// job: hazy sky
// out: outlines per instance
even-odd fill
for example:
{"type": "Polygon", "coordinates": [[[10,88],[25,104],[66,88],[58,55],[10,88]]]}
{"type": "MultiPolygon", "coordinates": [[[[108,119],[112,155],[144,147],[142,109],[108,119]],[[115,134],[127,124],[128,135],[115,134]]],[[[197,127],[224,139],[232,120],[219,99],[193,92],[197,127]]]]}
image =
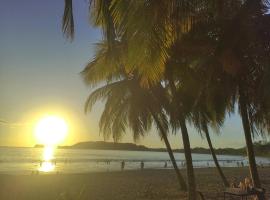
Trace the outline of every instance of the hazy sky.
{"type": "MultiPolygon", "coordinates": [[[[65,144],[69,145],[80,141],[91,140],[103,140],[103,136],[99,136],[98,121],[102,108],[101,103],[95,107],[94,111],[86,116],[83,111],[83,107],[86,97],[90,94],[90,89],[85,86],[79,74],[86,64],[92,58],[94,45],[101,37],[100,31],[92,28],[89,23],[87,0],[75,0],[74,7],[76,29],[75,40],[71,43],[65,40],[61,31],[61,21],[64,4],[64,0],[1,0],[0,13],[0,107],[0,145],[19,146],[33,146],[36,142],[33,136],[33,129],[38,119],[47,114],[61,115],[68,122],[69,128],[69,134],[65,144]]],[[[213,140],[215,147],[238,147],[244,145],[243,133],[240,120],[237,115],[233,115],[229,120],[227,120],[220,136],[212,135],[213,140]]],[[[145,138],[138,143],[149,146],[158,147],[164,147],[154,130],[145,138]]],[[[206,146],[206,141],[201,139],[193,128],[189,128],[192,146],[206,146]]],[[[176,149],[182,147],[181,135],[179,135],[170,137],[171,142],[176,149]]],[[[123,138],[123,142],[131,142],[132,139],[127,132],[127,137],[123,138]]]]}

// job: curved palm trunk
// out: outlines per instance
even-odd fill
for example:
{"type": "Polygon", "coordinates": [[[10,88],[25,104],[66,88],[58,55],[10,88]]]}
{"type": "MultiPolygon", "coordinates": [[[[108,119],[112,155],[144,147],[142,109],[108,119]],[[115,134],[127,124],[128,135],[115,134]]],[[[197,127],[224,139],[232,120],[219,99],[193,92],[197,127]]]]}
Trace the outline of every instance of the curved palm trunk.
{"type": "Polygon", "coordinates": [[[180,186],[180,189],[184,191],[187,191],[187,187],[186,183],[179,170],[172,150],[169,142],[165,131],[164,129],[155,115],[152,112],[152,115],[161,133],[165,143],[167,150],[168,153],[170,157],[170,159],[172,163],[177,176],[178,181],[180,186]]]}
{"type": "Polygon", "coordinates": [[[208,129],[206,124],[203,124],[203,127],[205,134],[209,147],[211,153],[216,167],[225,187],[229,187],[229,183],[226,178],[220,166],[216,156],[214,148],[213,148],[209,133],[208,129]]]}
{"type": "MultiPolygon", "coordinates": [[[[188,189],[188,199],[191,200],[195,200],[197,199],[196,190],[196,184],[193,166],[192,159],[190,144],[188,133],[186,125],[185,120],[182,116],[179,116],[180,128],[181,128],[183,144],[184,146],[184,151],[186,162],[187,173],[188,189]]],[[[177,96],[176,87],[174,82],[173,81],[171,76],[168,77],[170,87],[172,91],[173,97],[174,98],[177,96]]]]}
{"type": "Polygon", "coordinates": [[[184,151],[186,162],[188,182],[188,199],[191,200],[196,200],[196,183],[195,179],[193,166],[192,159],[190,144],[187,128],[184,119],[180,119],[180,126],[182,134],[182,138],[184,147],[184,151]]]}
{"type": "Polygon", "coordinates": [[[247,111],[247,107],[246,103],[245,98],[241,93],[241,91],[238,92],[240,93],[239,100],[240,106],[240,110],[245,137],[246,142],[247,154],[249,162],[249,168],[251,177],[253,181],[254,186],[257,187],[261,187],[261,185],[257,169],[254,151],[253,147],[251,131],[249,119],[247,111]]]}

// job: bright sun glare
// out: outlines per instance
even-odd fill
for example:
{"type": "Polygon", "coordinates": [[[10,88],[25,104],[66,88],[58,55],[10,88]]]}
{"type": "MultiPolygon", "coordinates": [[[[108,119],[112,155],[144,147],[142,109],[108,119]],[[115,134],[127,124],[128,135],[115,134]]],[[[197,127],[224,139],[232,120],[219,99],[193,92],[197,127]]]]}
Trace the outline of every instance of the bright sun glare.
{"type": "Polygon", "coordinates": [[[39,120],[35,128],[35,134],[37,142],[46,146],[55,146],[59,144],[64,140],[66,136],[68,131],[68,127],[67,124],[63,118],[55,116],[48,116],[39,120]]]}

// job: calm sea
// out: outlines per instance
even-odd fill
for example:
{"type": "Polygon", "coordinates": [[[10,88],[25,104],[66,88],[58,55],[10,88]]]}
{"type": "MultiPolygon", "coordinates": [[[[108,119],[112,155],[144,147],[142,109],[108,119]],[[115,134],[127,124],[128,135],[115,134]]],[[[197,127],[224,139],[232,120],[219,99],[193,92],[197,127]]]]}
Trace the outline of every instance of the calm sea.
{"type": "MultiPolygon", "coordinates": [[[[125,162],[124,170],[133,170],[140,169],[142,161],[144,164],[144,168],[149,169],[168,169],[172,167],[171,163],[170,163],[168,154],[165,152],[130,151],[102,150],[81,150],[75,149],[31,148],[6,148],[2,147],[0,150],[0,174],[20,174],[43,173],[80,173],[96,171],[117,171],[121,170],[121,161],[125,162]]],[[[235,167],[249,164],[244,156],[230,156],[222,155],[218,156],[221,166],[228,167],[235,167]]],[[[214,165],[211,155],[205,154],[193,154],[193,163],[195,167],[213,167],[214,165]]],[[[174,153],[180,168],[185,168],[184,156],[182,153],[174,153]]],[[[257,164],[270,165],[270,159],[258,157],[257,164]]]]}

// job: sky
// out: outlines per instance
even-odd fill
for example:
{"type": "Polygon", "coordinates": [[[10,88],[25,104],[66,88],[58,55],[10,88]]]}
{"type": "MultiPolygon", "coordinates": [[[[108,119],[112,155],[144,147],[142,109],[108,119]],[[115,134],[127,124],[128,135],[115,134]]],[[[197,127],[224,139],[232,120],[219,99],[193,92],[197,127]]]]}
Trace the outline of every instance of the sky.
{"type": "MultiPolygon", "coordinates": [[[[62,117],[67,121],[69,132],[63,145],[70,145],[82,141],[98,141],[103,139],[99,132],[98,123],[103,106],[102,102],[98,103],[92,112],[86,115],[83,109],[85,101],[91,90],[83,83],[80,73],[88,62],[93,58],[94,44],[102,38],[100,30],[93,28],[89,22],[88,7],[87,0],[74,0],[75,38],[72,43],[65,39],[61,31],[61,23],[64,4],[64,0],[1,0],[0,13],[0,104],[0,146],[35,146],[34,128],[40,118],[47,115],[57,115],[62,117]]],[[[241,119],[235,114],[226,120],[220,135],[210,133],[215,147],[244,147],[244,140],[241,119]]],[[[154,128],[145,138],[142,139],[137,143],[151,147],[164,147],[154,128]]],[[[190,139],[192,147],[207,147],[206,139],[202,140],[194,128],[189,126],[190,139]]],[[[169,137],[173,148],[182,148],[181,134],[169,137]]],[[[121,142],[133,142],[130,132],[128,132],[121,142]]]]}

